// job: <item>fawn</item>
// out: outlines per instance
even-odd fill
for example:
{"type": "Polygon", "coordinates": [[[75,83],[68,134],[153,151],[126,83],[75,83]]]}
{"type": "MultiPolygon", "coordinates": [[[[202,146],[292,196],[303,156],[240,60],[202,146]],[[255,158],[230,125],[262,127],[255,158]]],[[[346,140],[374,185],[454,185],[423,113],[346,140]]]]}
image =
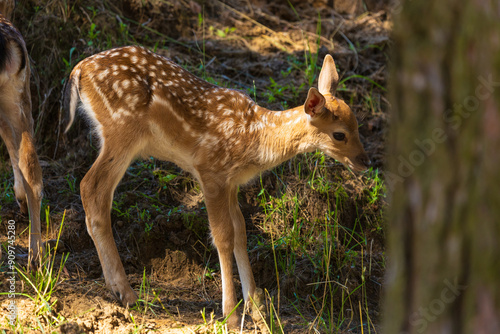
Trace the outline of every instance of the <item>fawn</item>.
{"type": "MultiPolygon", "coordinates": [[[[246,303],[257,294],[248,255],[245,222],[238,204],[237,193],[238,186],[246,183],[260,172],[269,169],[298,154],[319,149],[357,171],[365,170],[370,163],[359,138],[357,119],[348,106],[334,95],[338,82],[338,75],[332,56],[326,56],[319,78],[319,92],[315,87],[309,90],[305,105],[284,111],[271,111],[259,106],[245,94],[237,90],[221,88],[198,78],[170,60],[139,46],[129,46],[106,51],[89,57],[77,64],[70,74],[66,90],[66,103],[70,117],[67,132],[73,122],[78,103],[92,125],[100,141],[100,154],[80,184],[82,201],[86,215],[87,229],[96,246],[107,285],[123,304],[133,304],[138,297],[129,284],[112,235],[110,214],[114,190],[132,161],[137,158],[154,157],[172,162],[194,175],[200,184],[205,198],[212,238],[218,252],[222,275],[223,314],[228,315],[236,305],[236,297],[232,274],[232,263],[234,254],[242,284],[243,295],[246,303]]],[[[228,320],[231,327],[237,325],[239,316],[234,313],[228,320]]]]}
{"type": "Polygon", "coordinates": [[[22,212],[29,213],[31,221],[29,259],[36,262],[40,261],[41,249],[41,242],[40,213],[42,194],[42,174],[35,148],[31,100],[30,87],[30,72],[29,59],[25,43],[20,33],[7,18],[14,7],[14,1],[0,1],[0,134],[8,150],[14,173],[15,180],[14,187],[15,195],[22,212]]]}

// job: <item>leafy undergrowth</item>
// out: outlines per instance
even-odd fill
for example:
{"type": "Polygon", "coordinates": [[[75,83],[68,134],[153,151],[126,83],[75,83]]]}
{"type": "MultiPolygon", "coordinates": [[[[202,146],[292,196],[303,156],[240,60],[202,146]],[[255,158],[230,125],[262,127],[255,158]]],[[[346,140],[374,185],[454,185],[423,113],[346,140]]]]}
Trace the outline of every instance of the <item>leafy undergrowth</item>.
{"type": "MultiPolygon", "coordinates": [[[[193,1],[69,1],[55,0],[44,3],[32,0],[19,3],[13,20],[24,35],[33,64],[32,89],[36,135],[44,174],[43,225],[44,240],[54,239],[43,269],[37,272],[27,271],[24,257],[17,257],[16,302],[19,320],[13,325],[2,315],[0,327],[12,332],[115,333],[144,332],[223,333],[227,331],[221,316],[221,282],[217,254],[210,240],[206,210],[199,186],[191,176],[171,163],[150,159],[133,162],[115,193],[112,212],[113,231],[129,280],[144,302],[132,309],[122,308],[106,289],[96,251],[85,227],[84,214],[79,195],[79,183],[97,156],[97,148],[84,120],[79,118],[68,135],[63,135],[66,116],[60,109],[62,86],[73,66],[80,60],[99,51],[122,45],[140,44],[169,57],[200,77],[219,85],[244,90],[261,105],[276,111],[303,104],[309,87],[316,84],[323,57],[328,53],[334,56],[341,78],[338,94],[357,114],[362,142],[373,163],[371,170],[358,176],[320,152],[299,156],[267,172],[240,189],[239,200],[247,223],[248,249],[257,285],[265,290],[269,330],[274,333],[335,332],[375,333],[378,329],[380,296],[385,266],[383,213],[385,202],[383,142],[386,124],[385,73],[390,14],[386,11],[351,17],[340,15],[321,3],[314,7],[305,2],[252,3],[238,0],[200,4],[193,1]]],[[[1,229],[6,229],[10,218],[16,221],[16,255],[26,253],[28,243],[27,218],[19,213],[12,188],[13,178],[6,149],[0,146],[1,202],[1,229]]],[[[6,235],[2,233],[0,239],[4,248],[1,269],[0,310],[7,315],[9,278],[6,235]]],[[[267,330],[248,320],[244,323],[243,332],[267,330]]]]}

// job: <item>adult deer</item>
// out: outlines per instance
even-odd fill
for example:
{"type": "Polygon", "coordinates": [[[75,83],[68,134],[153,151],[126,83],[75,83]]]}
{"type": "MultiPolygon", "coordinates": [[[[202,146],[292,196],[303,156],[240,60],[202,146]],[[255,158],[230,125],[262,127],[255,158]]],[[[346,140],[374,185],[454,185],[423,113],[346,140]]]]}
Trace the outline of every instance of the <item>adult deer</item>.
{"type": "Polygon", "coordinates": [[[42,174],[35,148],[30,88],[30,71],[29,60],[25,43],[20,33],[6,17],[11,13],[14,7],[14,1],[0,1],[0,134],[8,150],[14,173],[14,189],[16,198],[23,214],[28,212],[31,220],[29,259],[37,262],[41,253],[40,212],[42,193],[42,174]]]}
{"type": "MultiPolygon", "coordinates": [[[[271,111],[259,106],[245,94],[236,90],[221,88],[202,80],[171,61],[142,47],[130,46],[111,50],[89,57],[77,64],[71,73],[66,90],[70,119],[67,131],[73,122],[79,100],[84,113],[92,124],[100,141],[100,154],[81,183],[81,196],[86,215],[87,228],[96,246],[107,285],[123,304],[132,304],[138,299],[129,284],[112,235],[110,214],[114,190],[132,161],[139,157],[152,157],[173,162],[194,175],[201,185],[205,197],[212,237],[218,252],[222,275],[224,315],[228,315],[237,303],[232,274],[232,263],[234,254],[242,283],[243,295],[246,302],[255,295],[256,288],[248,256],[245,222],[237,202],[237,189],[259,173],[275,166],[299,153],[313,151],[319,149],[357,171],[365,170],[370,162],[360,142],[356,118],[348,106],[334,95],[338,82],[338,75],[331,55],[326,56],[319,78],[319,92],[315,87],[309,90],[305,105],[285,111],[271,111]]],[[[230,325],[235,326],[239,316],[233,315],[229,320],[230,325]]]]}

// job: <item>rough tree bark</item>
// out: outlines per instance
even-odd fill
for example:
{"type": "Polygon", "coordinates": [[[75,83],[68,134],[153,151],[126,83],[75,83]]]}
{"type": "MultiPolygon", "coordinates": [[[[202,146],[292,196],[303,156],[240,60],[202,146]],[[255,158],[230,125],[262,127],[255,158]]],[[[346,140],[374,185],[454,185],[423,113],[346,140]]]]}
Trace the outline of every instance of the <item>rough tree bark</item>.
{"type": "Polygon", "coordinates": [[[388,266],[387,270],[383,333],[500,333],[500,67],[500,2],[496,0],[462,0],[418,1],[405,1],[402,12],[394,24],[394,42],[391,75],[391,87],[392,115],[387,182],[391,198],[390,213],[388,217],[388,266]]]}

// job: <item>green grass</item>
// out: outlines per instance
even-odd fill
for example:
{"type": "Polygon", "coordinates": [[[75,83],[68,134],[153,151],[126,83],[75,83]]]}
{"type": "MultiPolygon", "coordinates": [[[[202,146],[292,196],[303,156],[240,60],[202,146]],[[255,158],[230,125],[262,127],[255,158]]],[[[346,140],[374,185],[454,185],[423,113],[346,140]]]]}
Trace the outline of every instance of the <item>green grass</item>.
{"type": "Polygon", "coordinates": [[[349,327],[351,323],[360,320],[354,319],[351,310],[356,302],[362,303],[363,323],[368,332],[374,328],[370,313],[370,306],[366,289],[366,278],[370,276],[371,262],[366,265],[366,253],[369,249],[367,237],[370,231],[380,231],[383,217],[381,212],[369,226],[361,222],[362,216],[354,216],[354,223],[351,227],[344,224],[346,216],[345,210],[350,206],[355,206],[379,204],[385,196],[385,187],[378,170],[370,170],[362,176],[362,183],[365,187],[365,195],[355,199],[343,185],[345,180],[336,178],[329,168],[331,158],[326,159],[322,153],[313,153],[293,159],[291,164],[284,164],[276,168],[273,172],[278,188],[272,196],[264,186],[262,178],[259,199],[263,212],[263,219],[259,225],[264,236],[249,238],[249,247],[252,251],[271,252],[275,268],[276,290],[272,302],[275,307],[275,315],[279,320],[280,308],[285,304],[291,305],[295,311],[304,321],[304,325],[322,332],[334,332],[349,327]],[[309,294],[300,293],[285,295],[286,301],[282,301],[281,282],[300,275],[304,268],[304,262],[315,277],[315,281],[308,284],[309,294]],[[311,198],[326,198],[324,202],[328,203],[322,220],[307,215],[307,201],[311,198]],[[361,263],[356,287],[347,287],[339,272],[339,268],[351,268],[361,263]],[[305,192],[288,188],[285,180],[290,179],[290,170],[294,171],[296,178],[310,189],[305,192]],[[315,309],[316,316],[311,320],[308,310],[315,309]]]}
{"type": "MultiPolygon", "coordinates": [[[[18,282],[24,283],[17,285],[16,290],[19,290],[18,286],[21,285],[22,291],[16,293],[16,299],[21,297],[30,298],[33,302],[33,310],[30,311],[36,316],[37,323],[24,324],[17,320],[14,326],[9,325],[10,329],[16,332],[22,332],[28,330],[36,330],[44,332],[49,328],[56,328],[68,319],[63,316],[54,310],[59,300],[53,295],[62,281],[61,274],[69,255],[70,254],[62,254],[59,261],[56,263],[56,255],[60,239],[64,224],[65,212],[64,213],[58,231],[55,247],[53,248],[46,247],[40,266],[34,268],[29,266],[23,267],[16,264],[15,269],[18,275],[18,282]]],[[[3,291],[0,295],[7,295],[3,291]]]]}
{"type": "Polygon", "coordinates": [[[146,268],[144,268],[143,271],[141,283],[139,288],[138,299],[135,305],[130,309],[138,312],[137,313],[141,316],[141,323],[138,323],[132,312],[129,314],[131,320],[134,325],[134,333],[139,333],[146,329],[144,327],[144,321],[147,319],[148,315],[158,319],[159,314],[157,314],[161,311],[165,312],[169,316],[171,316],[168,311],[162,303],[159,297],[160,292],[152,288],[150,282],[146,273],[146,268]]]}

